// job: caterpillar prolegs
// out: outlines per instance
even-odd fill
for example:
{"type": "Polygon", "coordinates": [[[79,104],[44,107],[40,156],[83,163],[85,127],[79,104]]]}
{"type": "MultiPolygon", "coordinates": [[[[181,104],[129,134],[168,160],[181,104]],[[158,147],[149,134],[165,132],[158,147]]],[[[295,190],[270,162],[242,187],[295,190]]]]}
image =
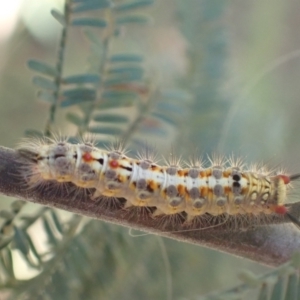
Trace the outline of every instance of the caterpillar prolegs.
{"type": "Polygon", "coordinates": [[[289,215],[286,205],[287,193],[290,182],[297,179],[300,175],[289,176],[285,174],[268,173],[264,171],[245,168],[239,160],[229,159],[222,159],[210,160],[210,166],[204,166],[199,163],[193,163],[183,167],[176,163],[161,167],[147,156],[136,159],[128,157],[119,149],[104,150],[98,148],[91,142],[85,142],[74,144],[62,141],[30,139],[24,141],[18,149],[21,155],[26,156],[28,161],[21,173],[26,180],[29,187],[35,187],[48,182],[71,183],[78,187],[88,189],[96,189],[91,198],[95,199],[103,197],[107,199],[121,197],[126,199],[125,207],[153,207],[153,217],[161,215],[170,215],[185,213],[187,222],[205,215],[218,216],[226,214],[231,216],[246,215],[272,215],[276,214],[289,216],[291,220],[299,225],[297,220],[289,215]]]}

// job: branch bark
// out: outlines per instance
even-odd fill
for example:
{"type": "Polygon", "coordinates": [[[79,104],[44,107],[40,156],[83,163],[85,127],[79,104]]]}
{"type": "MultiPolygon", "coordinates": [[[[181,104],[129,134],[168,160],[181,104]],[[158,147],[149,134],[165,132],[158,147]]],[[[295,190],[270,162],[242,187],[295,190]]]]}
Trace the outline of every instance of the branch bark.
{"type": "MultiPolygon", "coordinates": [[[[192,229],[185,226],[179,221],[170,222],[170,218],[154,219],[151,216],[151,209],[140,209],[134,208],[122,209],[125,199],[120,199],[113,205],[107,205],[91,200],[89,196],[89,192],[84,191],[80,192],[77,188],[73,188],[73,193],[71,183],[69,189],[63,188],[57,188],[57,184],[52,187],[28,189],[25,182],[20,175],[20,170],[26,161],[17,151],[8,148],[0,147],[0,193],[8,196],[15,197],[31,202],[36,203],[50,207],[57,208],[85,216],[125,226],[166,237],[215,249],[235,255],[253,260],[257,262],[272,266],[276,266],[289,260],[294,252],[299,251],[300,247],[300,230],[292,224],[286,224],[288,219],[275,216],[265,220],[265,225],[256,226],[251,226],[251,222],[256,225],[256,219],[250,220],[250,224],[247,229],[231,229],[225,224],[205,229],[194,226],[192,229]]],[[[296,203],[290,206],[290,212],[298,218],[300,214],[300,203],[296,203]]],[[[212,220],[203,221],[209,225],[212,220]]]]}

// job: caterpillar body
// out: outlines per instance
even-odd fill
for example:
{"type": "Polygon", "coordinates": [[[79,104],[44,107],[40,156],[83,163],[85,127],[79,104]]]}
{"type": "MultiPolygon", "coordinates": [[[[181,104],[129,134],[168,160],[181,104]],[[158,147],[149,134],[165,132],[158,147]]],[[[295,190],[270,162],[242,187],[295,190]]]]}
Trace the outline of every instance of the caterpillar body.
{"type": "Polygon", "coordinates": [[[188,220],[206,214],[217,216],[225,214],[232,215],[268,215],[275,214],[288,215],[288,210],[286,206],[287,192],[290,181],[297,179],[300,175],[289,176],[284,174],[269,173],[245,169],[239,161],[218,159],[211,162],[210,166],[204,167],[200,164],[196,164],[183,168],[177,163],[161,167],[147,156],[134,159],[127,156],[119,149],[105,150],[95,147],[93,143],[87,142],[72,144],[65,141],[42,140],[34,139],[23,142],[18,150],[21,155],[30,158],[23,171],[24,176],[29,187],[35,187],[49,181],[62,183],[70,182],[79,188],[96,189],[91,198],[95,199],[103,197],[107,198],[121,197],[127,199],[125,207],[156,207],[152,216],[165,215],[171,215],[185,212],[188,220]]]}

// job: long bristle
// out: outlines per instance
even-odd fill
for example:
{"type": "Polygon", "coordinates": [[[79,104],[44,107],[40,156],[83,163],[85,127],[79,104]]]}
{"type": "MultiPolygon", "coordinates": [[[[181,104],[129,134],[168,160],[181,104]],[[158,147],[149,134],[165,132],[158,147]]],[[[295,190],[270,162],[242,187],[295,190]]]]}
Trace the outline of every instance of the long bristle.
{"type": "Polygon", "coordinates": [[[219,166],[224,168],[227,163],[227,158],[222,155],[221,155],[217,153],[214,153],[210,156],[211,155],[207,155],[208,162],[209,162],[211,167],[219,166]]]}
{"type": "Polygon", "coordinates": [[[82,143],[86,145],[91,145],[89,146],[95,147],[96,143],[96,136],[94,134],[90,133],[84,135],[79,137],[78,140],[79,143],[82,143]]]}
{"type": "Polygon", "coordinates": [[[204,167],[205,162],[202,157],[191,156],[188,160],[184,162],[187,167],[190,168],[196,168],[200,169],[204,167]]]}
{"type": "Polygon", "coordinates": [[[159,160],[157,151],[155,147],[151,147],[147,144],[149,143],[145,143],[144,147],[139,151],[137,153],[137,158],[140,160],[147,160],[151,161],[156,164],[157,164],[159,160]]]}
{"type": "Polygon", "coordinates": [[[244,158],[234,156],[234,154],[231,154],[228,158],[227,160],[229,165],[229,167],[234,168],[240,169],[244,169],[245,167],[245,163],[243,159],[244,158]]]}
{"type": "Polygon", "coordinates": [[[106,148],[108,151],[113,152],[118,152],[124,154],[122,155],[127,155],[125,154],[129,151],[126,148],[126,142],[125,140],[117,138],[110,142],[110,143],[106,148]]]}
{"type": "Polygon", "coordinates": [[[174,147],[171,147],[171,150],[168,157],[163,157],[163,159],[166,165],[170,167],[181,167],[182,157],[176,155],[174,147]]]}

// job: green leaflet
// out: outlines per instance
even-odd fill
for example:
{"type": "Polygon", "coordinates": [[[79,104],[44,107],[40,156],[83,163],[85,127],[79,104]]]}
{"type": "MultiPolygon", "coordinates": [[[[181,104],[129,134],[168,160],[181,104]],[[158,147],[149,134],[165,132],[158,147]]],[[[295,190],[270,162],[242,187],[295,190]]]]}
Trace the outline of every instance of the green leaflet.
{"type": "Polygon", "coordinates": [[[33,84],[37,85],[36,86],[41,88],[47,90],[55,91],[57,89],[57,85],[53,82],[53,80],[43,77],[39,76],[34,76],[32,80],[33,84]]]}
{"type": "Polygon", "coordinates": [[[97,53],[99,52],[100,54],[99,49],[102,49],[103,45],[102,41],[99,36],[95,32],[90,29],[86,29],[85,31],[84,29],[84,33],[87,38],[92,44],[93,46],[93,44],[97,45],[97,53]]]}
{"type": "Polygon", "coordinates": [[[279,300],[283,299],[285,287],[286,282],[285,281],[285,277],[278,274],[279,275],[277,279],[277,281],[273,288],[271,295],[271,299],[274,300],[279,300]]]}
{"type": "Polygon", "coordinates": [[[42,217],[43,227],[47,235],[48,241],[49,244],[55,246],[58,242],[57,238],[56,238],[48,219],[44,214],[42,217]]]}
{"type": "Polygon", "coordinates": [[[95,99],[90,98],[86,98],[78,97],[80,98],[74,97],[69,97],[71,98],[66,98],[66,99],[62,101],[60,106],[63,108],[75,105],[81,104],[88,101],[92,101],[95,99]]]}
{"type": "Polygon", "coordinates": [[[92,11],[100,9],[104,9],[108,8],[112,6],[112,4],[110,1],[106,0],[98,1],[100,0],[88,0],[86,1],[78,2],[78,4],[76,2],[72,2],[78,5],[75,5],[74,6],[72,10],[73,13],[80,13],[88,11],[92,11]]]}
{"type": "Polygon", "coordinates": [[[118,99],[113,99],[105,101],[101,101],[97,106],[97,108],[102,110],[106,109],[122,107],[128,107],[132,106],[137,102],[133,100],[135,99],[131,99],[122,98],[118,99]]]}
{"type": "Polygon", "coordinates": [[[10,211],[6,210],[1,210],[0,213],[0,218],[8,220],[14,219],[12,218],[16,215],[10,211]]]}
{"type": "Polygon", "coordinates": [[[32,267],[38,269],[40,269],[40,267],[42,263],[42,259],[35,246],[29,234],[25,231],[24,232],[24,236],[26,237],[28,245],[30,249],[30,250],[37,260],[38,261],[37,263],[32,261],[30,253],[29,252],[29,256],[27,260],[28,264],[32,267]]]}
{"type": "Polygon", "coordinates": [[[41,258],[36,249],[31,238],[26,231],[16,226],[14,226],[15,233],[13,243],[14,241],[14,247],[20,250],[20,251],[23,255],[23,257],[26,261],[31,267],[36,269],[40,269],[41,258]],[[34,261],[32,258],[32,254],[33,254],[38,262],[34,261]]]}
{"type": "Polygon", "coordinates": [[[143,75],[144,71],[145,70],[141,67],[137,66],[130,66],[126,67],[115,67],[108,69],[107,73],[110,74],[117,74],[121,76],[129,76],[133,74],[137,74],[141,76],[143,75]]]}
{"type": "Polygon", "coordinates": [[[54,224],[59,233],[62,234],[64,233],[64,231],[58,216],[56,212],[54,210],[50,210],[50,215],[52,218],[54,224]]]}
{"type": "Polygon", "coordinates": [[[69,89],[64,91],[63,94],[64,97],[89,97],[87,98],[95,97],[96,93],[95,89],[89,88],[75,88],[73,89],[69,89]]]}
{"type": "Polygon", "coordinates": [[[46,75],[53,77],[57,76],[57,71],[53,66],[49,65],[46,63],[40,61],[34,60],[28,60],[27,64],[30,69],[43,74],[46,75]]]}
{"type": "Polygon", "coordinates": [[[2,249],[2,251],[0,253],[0,260],[4,270],[5,270],[6,275],[7,275],[11,278],[15,279],[14,269],[13,266],[13,262],[12,253],[9,249],[5,248],[7,249],[2,249]]]}
{"type": "Polygon", "coordinates": [[[106,21],[102,19],[84,18],[76,18],[70,23],[74,26],[87,26],[94,27],[105,28],[107,26],[107,22],[106,21]]]}
{"type": "Polygon", "coordinates": [[[134,1],[127,3],[123,4],[119,4],[113,9],[118,12],[123,12],[132,10],[141,8],[152,5],[154,4],[154,0],[141,0],[139,1],[134,1]]]}
{"type": "Polygon", "coordinates": [[[26,202],[22,200],[16,200],[12,202],[10,208],[11,206],[11,210],[16,214],[19,213],[19,212],[22,208],[25,204],[26,206],[26,202]]]}
{"type": "Polygon", "coordinates": [[[129,121],[129,120],[126,116],[122,115],[112,114],[98,114],[93,117],[93,119],[94,121],[99,122],[116,123],[125,123],[129,121]]]}
{"type": "Polygon", "coordinates": [[[81,117],[74,113],[70,113],[70,112],[66,114],[66,119],[71,123],[79,127],[83,125],[83,121],[81,117]]]}
{"type": "Polygon", "coordinates": [[[131,72],[127,73],[125,72],[109,76],[107,80],[104,81],[104,86],[108,87],[119,84],[124,84],[132,82],[140,82],[142,79],[144,74],[142,70],[140,73],[139,71],[135,72],[131,72]]]}
{"type": "Polygon", "coordinates": [[[115,54],[110,57],[110,61],[114,63],[117,62],[142,62],[144,61],[144,57],[142,55],[127,53],[121,53],[119,54],[115,54]]]}
{"type": "Polygon", "coordinates": [[[139,14],[140,15],[136,14],[135,15],[131,15],[120,17],[119,16],[116,20],[116,22],[118,25],[135,24],[152,24],[154,23],[152,18],[151,16],[139,14]]]}
{"type": "Polygon", "coordinates": [[[93,126],[88,129],[88,130],[90,133],[105,134],[114,136],[116,135],[120,135],[122,133],[122,129],[116,127],[94,126],[93,126]]]}
{"type": "Polygon", "coordinates": [[[55,9],[53,9],[51,10],[51,14],[64,28],[66,25],[66,21],[65,17],[62,13],[55,9]]]}
{"type": "Polygon", "coordinates": [[[288,276],[288,281],[285,295],[284,299],[298,299],[300,295],[299,294],[300,290],[299,289],[299,277],[297,273],[295,272],[294,272],[288,276]]]}
{"type": "Polygon", "coordinates": [[[13,239],[15,242],[15,248],[17,248],[23,253],[28,253],[28,249],[26,249],[26,242],[23,240],[25,239],[21,232],[16,232],[18,229],[15,229],[14,220],[15,218],[22,208],[26,203],[25,201],[20,200],[16,200],[11,203],[10,207],[10,211],[6,210],[1,211],[1,217],[6,221],[2,222],[1,228],[0,239],[0,249],[1,249],[9,245],[13,239]]]}
{"type": "Polygon", "coordinates": [[[74,75],[63,78],[62,82],[65,84],[77,84],[94,83],[99,83],[100,79],[100,76],[96,74],[90,74],[86,73],[88,74],[82,74],[74,75]]]}
{"type": "Polygon", "coordinates": [[[96,96],[96,92],[95,89],[89,88],[76,88],[72,89],[69,89],[64,91],[63,93],[64,99],[61,103],[61,107],[66,107],[82,103],[87,101],[91,101],[95,100],[96,96]]]}
{"type": "Polygon", "coordinates": [[[109,100],[118,99],[125,99],[123,98],[130,99],[134,99],[138,96],[137,95],[135,92],[127,91],[121,91],[107,90],[102,93],[102,98],[105,99],[109,100]]]}
{"type": "Polygon", "coordinates": [[[29,247],[27,239],[23,231],[17,227],[15,225],[14,228],[14,233],[15,231],[14,240],[14,246],[15,248],[20,250],[22,254],[26,257],[29,251],[29,247]]]}
{"type": "Polygon", "coordinates": [[[170,124],[171,125],[176,126],[178,123],[178,116],[167,113],[153,112],[151,115],[156,118],[170,124]]]}
{"type": "Polygon", "coordinates": [[[55,103],[55,101],[56,101],[54,96],[52,92],[40,90],[40,91],[37,92],[37,97],[40,99],[49,103],[55,103]]]}

